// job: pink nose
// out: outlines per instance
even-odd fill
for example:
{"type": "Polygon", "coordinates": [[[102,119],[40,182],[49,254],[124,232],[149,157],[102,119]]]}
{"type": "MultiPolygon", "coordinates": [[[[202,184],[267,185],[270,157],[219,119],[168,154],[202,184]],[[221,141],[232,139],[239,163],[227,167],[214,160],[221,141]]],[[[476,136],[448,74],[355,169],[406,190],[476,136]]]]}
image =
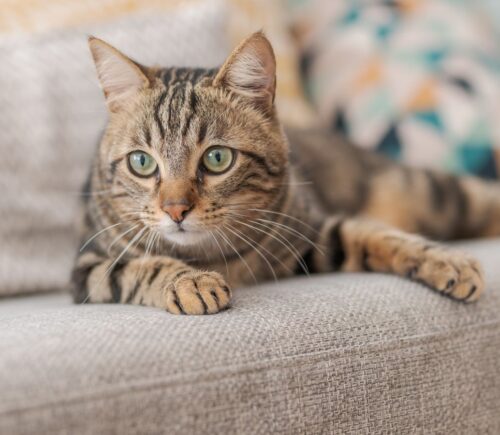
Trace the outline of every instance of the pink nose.
{"type": "Polygon", "coordinates": [[[162,206],[162,210],[168,214],[174,222],[179,223],[183,221],[193,206],[186,201],[174,202],[165,201],[162,206]]]}

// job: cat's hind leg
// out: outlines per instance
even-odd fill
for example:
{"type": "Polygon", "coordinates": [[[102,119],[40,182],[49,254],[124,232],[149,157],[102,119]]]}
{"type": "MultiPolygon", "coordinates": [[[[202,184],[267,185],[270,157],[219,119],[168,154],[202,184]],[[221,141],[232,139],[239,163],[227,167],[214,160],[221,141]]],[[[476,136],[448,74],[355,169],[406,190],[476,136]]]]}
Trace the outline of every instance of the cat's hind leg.
{"type": "Polygon", "coordinates": [[[357,214],[381,221],[407,231],[418,233],[441,240],[446,240],[500,236],[500,182],[488,181],[470,176],[462,177],[435,171],[394,165],[369,177],[369,195],[357,214]]]}
{"type": "Polygon", "coordinates": [[[480,266],[475,259],[466,254],[416,235],[410,234],[379,223],[361,218],[348,218],[332,217],[327,220],[321,231],[320,242],[326,249],[325,256],[315,252],[314,264],[318,270],[324,272],[338,270],[353,272],[364,271],[392,273],[424,284],[441,293],[461,301],[470,302],[477,300],[483,291],[484,281],[480,266]]]}

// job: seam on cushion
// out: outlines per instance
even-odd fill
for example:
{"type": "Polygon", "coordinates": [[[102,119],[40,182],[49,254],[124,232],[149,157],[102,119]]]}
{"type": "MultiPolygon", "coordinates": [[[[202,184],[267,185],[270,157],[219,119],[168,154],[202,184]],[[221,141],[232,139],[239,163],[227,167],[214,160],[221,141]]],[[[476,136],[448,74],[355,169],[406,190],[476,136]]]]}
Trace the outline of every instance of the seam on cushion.
{"type": "Polygon", "coordinates": [[[451,341],[458,335],[462,338],[466,334],[493,326],[500,326],[500,321],[479,324],[472,328],[455,330],[447,334],[429,334],[418,336],[412,336],[411,338],[417,337],[418,342],[413,342],[409,340],[394,340],[390,342],[379,342],[363,347],[355,347],[321,351],[284,357],[246,365],[226,366],[218,367],[210,371],[197,371],[184,374],[178,377],[157,378],[152,380],[140,380],[124,384],[88,394],[80,394],[75,396],[46,403],[41,403],[21,408],[0,411],[0,416],[5,416],[11,414],[20,414],[60,405],[100,400],[129,394],[133,391],[150,391],[172,387],[178,385],[186,385],[197,383],[211,382],[222,377],[232,377],[245,373],[251,373],[256,371],[271,370],[304,364],[304,360],[308,358],[316,358],[316,363],[343,357],[349,352],[358,353],[367,349],[383,352],[391,351],[397,344],[399,350],[420,346],[425,339],[438,338],[451,341]],[[384,346],[380,349],[376,349],[382,343],[390,346],[384,346]],[[198,379],[201,373],[204,379],[198,379]],[[187,377],[189,380],[183,379],[187,377]]]}

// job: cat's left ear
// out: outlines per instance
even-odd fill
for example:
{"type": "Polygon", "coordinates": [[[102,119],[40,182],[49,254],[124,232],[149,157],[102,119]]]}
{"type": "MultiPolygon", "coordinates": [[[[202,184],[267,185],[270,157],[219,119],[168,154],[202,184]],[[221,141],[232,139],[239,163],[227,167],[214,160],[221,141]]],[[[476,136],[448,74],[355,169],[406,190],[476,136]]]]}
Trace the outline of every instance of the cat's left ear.
{"type": "Polygon", "coordinates": [[[101,40],[93,37],[89,37],[89,45],[96,67],[99,80],[105,96],[108,107],[111,112],[115,112],[119,110],[128,99],[134,95],[140,90],[150,86],[150,82],[146,75],[143,67],[126,56],[112,46],[101,40]]]}
{"type": "Polygon", "coordinates": [[[262,32],[256,32],[246,39],[234,50],[220,69],[213,82],[214,86],[224,86],[237,94],[247,99],[264,111],[268,111],[272,108],[274,101],[276,86],[276,64],[274,52],[270,42],[262,32]]]}

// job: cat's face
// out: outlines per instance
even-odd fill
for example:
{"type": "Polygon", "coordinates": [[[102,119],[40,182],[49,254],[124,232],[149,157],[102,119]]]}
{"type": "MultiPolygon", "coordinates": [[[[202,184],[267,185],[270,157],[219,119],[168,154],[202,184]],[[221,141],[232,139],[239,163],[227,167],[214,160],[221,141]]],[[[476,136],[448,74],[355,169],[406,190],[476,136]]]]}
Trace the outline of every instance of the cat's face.
{"type": "Polygon", "coordinates": [[[229,235],[243,231],[250,220],[283,199],[286,189],[288,149],[273,107],[275,84],[275,64],[271,46],[262,34],[258,33],[245,40],[232,54],[220,70],[172,69],[148,69],[136,64],[100,40],[91,39],[90,44],[110,113],[110,121],[100,148],[98,167],[110,191],[109,202],[120,222],[128,221],[154,229],[166,239],[180,245],[195,245],[214,236],[229,235]]]}

